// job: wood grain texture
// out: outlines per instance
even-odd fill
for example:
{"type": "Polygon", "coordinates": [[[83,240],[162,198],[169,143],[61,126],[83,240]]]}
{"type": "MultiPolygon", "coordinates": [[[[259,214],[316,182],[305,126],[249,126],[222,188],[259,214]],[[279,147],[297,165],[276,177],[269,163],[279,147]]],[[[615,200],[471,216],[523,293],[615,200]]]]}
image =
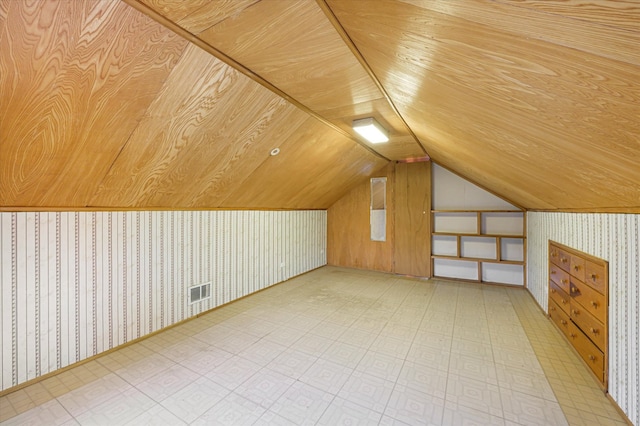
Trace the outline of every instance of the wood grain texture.
{"type": "Polygon", "coordinates": [[[395,212],[394,273],[425,277],[431,277],[431,162],[417,162],[415,163],[397,163],[395,167],[395,212]]]}
{"type": "Polygon", "coordinates": [[[83,206],[88,204],[97,184],[103,177],[186,45],[185,41],[119,2],[40,1],[30,2],[6,2],[7,18],[0,40],[0,109],[2,142],[0,146],[0,205],[83,206]]]}
{"type": "Polygon", "coordinates": [[[300,127],[279,145],[280,154],[274,157],[270,157],[258,167],[222,202],[221,206],[228,207],[248,206],[254,208],[301,208],[312,200],[316,208],[327,208],[353,187],[369,177],[377,170],[384,166],[387,162],[374,156],[347,138],[341,137],[318,121],[309,117],[300,127]]]}
{"type": "Polygon", "coordinates": [[[636,167],[640,154],[640,124],[634,117],[640,116],[640,74],[637,66],[534,39],[519,38],[514,44],[514,34],[482,25],[473,25],[467,20],[411,5],[380,0],[365,9],[352,2],[329,1],[330,5],[354,41],[383,83],[410,126],[423,142],[435,160],[497,193],[506,195],[521,206],[543,208],[586,208],[635,206],[640,198],[640,169],[636,167]],[[412,52],[401,56],[396,52],[412,52]]]}
{"type": "MultiPolygon", "coordinates": [[[[538,5],[554,9],[554,14],[531,7],[517,1],[468,0],[453,7],[443,2],[423,2],[419,0],[400,0],[405,3],[414,5],[421,9],[428,10],[453,16],[501,31],[509,32],[515,37],[512,41],[515,45],[529,38],[547,42],[569,49],[573,49],[618,61],[640,65],[640,56],[636,48],[640,40],[640,33],[636,30],[615,27],[602,23],[613,20],[614,13],[618,19],[637,23],[638,7],[617,8],[614,4],[624,4],[616,1],[602,0],[589,2],[597,7],[584,8],[566,5],[571,2],[541,1],[538,5]],[[604,19],[602,13],[606,9],[608,18],[604,19]]],[[[623,2],[628,6],[637,2],[623,2]]]]}
{"type": "Polygon", "coordinates": [[[192,0],[188,1],[178,0],[140,0],[140,1],[195,35],[226,19],[235,17],[239,13],[246,8],[254,4],[260,0],[192,0]]]}
{"type": "Polygon", "coordinates": [[[353,179],[360,180],[385,163],[371,155],[367,156],[359,146],[313,119],[266,89],[196,47],[189,47],[110,171],[92,204],[109,206],[119,202],[125,208],[139,203],[156,207],[178,205],[190,207],[279,208],[320,208],[328,206],[353,179]],[[349,159],[349,165],[342,168],[330,168],[341,158],[349,159]],[[281,150],[280,156],[271,159],[270,151],[278,146],[281,150]]]}
{"type": "Polygon", "coordinates": [[[394,198],[393,191],[395,179],[394,163],[391,163],[371,177],[387,177],[387,227],[386,232],[387,240],[383,242],[370,241],[370,180],[364,181],[349,192],[330,207],[327,211],[327,264],[332,265],[387,272],[393,272],[394,240],[394,198]]]}
{"type": "Polygon", "coordinates": [[[1,2],[2,20],[1,84],[0,204],[5,208],[19,207],[132,209],[149,208],[220,208],[228,205],[238,208],[326,208],[355,184],[386,163],[339,132],[317,120],[284,99],[120,1],[1,2]],[[277,171],[267,167],[269,152],[276,147],[285,147],[277,171]],[[290,173],[300,173],[301,178],[291,181],[290,173]],[[334,167],[341,159],[349,163],[343,167],[334,167]],[[313,157],[315,168],[305,165],[313,157]],[[294,166],[287,170],[289,158],[294,166]]]}
{"type": "Polygon", "coordinates": [[[542,12],[559,15],[573,19],[600,25],[604,25],[630,31],[636,31],[640,30],[640,5],[637,1],[631,0],[617,0],[613,1],[603,0],[518,0],[500,0],[504,3],[521,7],[534,9],[542,12]]]}
{"type": "MultiPolygon", "coordinates": [[[[362,116],[374,116],[389,124],[390,142],[383,145],[367,145],[387,158],[398,159],[425,155],[424,150],[411,134],[405,124],[391,107],[371,78],[343,41],[317,4],[311,1],[299,2],[275,2],[263,1],[243,10],[232,19],[224,20],[197,35],[203,40],[233,58],[307,107],[315,111],[355,137],[360,138],[351,128],[351,121],[362,116]],[[349,112],[354,109],[359,109],[363,115],[356,116],[350,114],[335,116],[336,111],[349,112]]],[[[206,20],[204,12],[200,19],[206,20]]]]}

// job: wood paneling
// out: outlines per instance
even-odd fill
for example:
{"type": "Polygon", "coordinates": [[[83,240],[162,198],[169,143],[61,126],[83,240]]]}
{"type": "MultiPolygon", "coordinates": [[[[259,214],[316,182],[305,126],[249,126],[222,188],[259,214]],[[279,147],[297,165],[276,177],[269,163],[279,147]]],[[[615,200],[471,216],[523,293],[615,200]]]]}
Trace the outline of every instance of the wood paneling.
{"type": "MultiPolygon", "coordinates": [[[[183,39],[122,2],[67,2],[2,2],[2,22],[1,83],[0,205],[5,207],[148,208],[326,208],[357,183],[386,163],[362,146],[215,57],[183,39]],[[283,151],[277,159],[268,155],[275,146],[283,151]]],[[[194,4],[162,3],[183,20],[213,8],[211,3],[194,4]]],[[[241,3],[217,1],[220,21],[239,12],[241,3]]]]}
{"type": "MultiPolygon", "coordinates": [[[[425,156],[424,150],[411,134],[404,123],[393,110],[376,85],[315,2],[277,2],[263,1],[237,11],[232,19],[218,20],[216,9],[200,9],[191,15],[194,20],[217,22],[196,36],[251,70],[299,102],[335,124],[358,139],[351,127],[351,120],[365,116],[374,116],[387,126],[391,139],[388,144],[376,145],[366,144],[386,158],[399,159],[425,156]],[[350,113],[355,107],[360,111],[356,117],[350,113]],[[335,111],[343,111],[348,114],[336,116],[335,111]],[[324,116],[332,111],[331,117],[324,116]]],[[[188,29],[181,20],[176,23],[188,29]]]]}
{"type": "Polygon", "coordinates": [[[410,4],[380,0],[361,8],[357,3],[330,0],[329,5],[382,83],[409,125],[425,145],[433,158],[466,177],[529,208],[559,208],[638,207],[640,170],[636,165],[640,159],[640,123],[634,117],[640,116],[640,70],[637,65],[638,50],[625,43],[615,45],[625,56],[613,57],[586,45],[605,45],[604,40],[630,40],[638,34],[627,37],[628,31],[583,22],[579,25],[562,15],[543,14],[547,24],[556,27],[555,33],[540,31],[541,11],[495,2],[474,1],[452,6],[436,2],[410,4]],[[566,48],[567,41],[581,39],[595,38],[578,48],[566,48]],[[488,17],[494,12],[506,23],[500,24],[488,17]],[[529,37],[525,31],[541,32],[539,37],[529,37]],[[560,191],[562,175],[570,182],[560,191]]]}
{"type": "Polygon", "coordinates": [[[426,277],[431,276],[430,246],[431,162],[420,162],[416,163],[392,163],[373,177],[387,177],[386,192],[387,219],[386,242],[370,241],[370,210],[371,188],[369,179],[362,183],[348,193],[329,208],[327,218],[327,261],[330,265],[350,267],[426,277]]]}
{"type": "Polygon", "coordinates": [[[36,2],[8,1],[6,24],[0,38],[0,133],[0,204],[18,206],[86,206],[96,187],[118,154],[187,44],[184,40],[119,2],[40,1],[36,2]]]}
{"type": "Polygon", "coordinates": [[[393,272],[394,238],[394,198],[393,191],[395,179],[394,163],[390,163],[382,170],[372,177],[387,177],[387,217],[386,242],[371,241],[370,226],[370,184],[369,180],[358,185],[335,203],[327,211],[327,264],[332,265],[387,272],[393,272]]]}
{"type": "Polygon", "coordinates": [[[425,150],[439,163],[481,186],[528,209],[547,209],[640,212],[640,41],[640,7],[635,1],[559,0],[472,0],[461,2],[319,0],[315,1],[201,0],[50,1],[0,0],[0,208],[319,208],[326,207],[384,163],[384,159],[426,158],[425,150]],[[390,144],[366,145],[351,130],[352,119],[373,115],[390,131],[390,144]],[[268,156],[273,147],[284,148],[278,158],[268,156]]]}
{"type": "Polygon", "coordinates": [[[232,19],[244,9],[256,3],[259,0],[194,0],[187,1],[179,0],[139,0],[193,34],[197,34],[226,19],[232,19]]]}
{"type": "Polygon", "coordinates": [[[431,213],[431,162],[418,162],[414,163],[397,163],[395,169],[395,205],[394,273],[424,277],[431,277],[431,225],[430,221],[431,213]]]}

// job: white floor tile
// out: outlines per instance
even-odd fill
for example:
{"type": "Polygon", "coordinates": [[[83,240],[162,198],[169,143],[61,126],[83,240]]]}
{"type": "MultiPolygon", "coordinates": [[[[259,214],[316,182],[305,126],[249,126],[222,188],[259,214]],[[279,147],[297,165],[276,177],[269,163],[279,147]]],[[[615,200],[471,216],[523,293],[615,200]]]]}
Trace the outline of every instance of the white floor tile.
{"type": "Polygon", "coordinates": [[[442,424],[444,408],[444,400],[397,384],[392,394],[386,409],[383,415],[410,425],[427,425],[442,424]]]}
{"type": "Polygon", "coordinates": [[[218,402],[227,396],[230,392],[229,390],[204,377],[202,377],[162,401],[161,405],[180,419],[188,423],[192,422],[218,402]]]}
{"type": "Polygon", "coordinates": [[[103,425],[108,426],[125,424],[142,414],[153,406],[155,402],[141,392],[132,388],[96,406],[76,417],[77,422],[84,425],[103,425]]]}
{"type": "Polygon", "coordinates": [[[372,375],[360,372],[354,372],[339,392],[338,396],[343,399],[357,404],[369,410],[379,413],[383,413],[387,403],[395,385],[394,383],[372,375]]]}
{"type": "Polygon", "coordinates": [[[195,426],[222,425],[221,426],[245,426],[253,425],[264,414],[265,409],[259,405],[235,393],[231,393],[207,411],[191,424],[195,426]]]}
{"type": "Polygon", "coordinates": [[[315,425],[330,404],[335,396],[310,385],[300,382],[296,382],[277,400],[270,410],[298,425],[304,426],[309,425],[315,425]]]}
{"type": "Polygon", "coordinates": [[[327,408],[322,416],[316,424],[319,426],[362,426],[377,425],[381,418],[380,412],[376,412],[337,396],[327,408]]]}

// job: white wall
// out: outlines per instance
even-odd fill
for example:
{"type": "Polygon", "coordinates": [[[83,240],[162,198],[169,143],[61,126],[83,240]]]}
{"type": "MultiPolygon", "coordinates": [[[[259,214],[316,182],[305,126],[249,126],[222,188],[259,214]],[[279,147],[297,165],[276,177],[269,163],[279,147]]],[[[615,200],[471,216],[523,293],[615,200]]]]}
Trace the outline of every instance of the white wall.
{"type": "Polygon", "coordinates": [[[243,296],[326,264],[326,211],[147,211],[143,212],[88,212],[0,213],[0,339],[1,391],[99,353],[243,296]],[[212,281],[212,299],[188,305],[187,287],[212,281]]]}
{"type": "Polygon", "coordinates": [[[607,214],[545,213],[529,212],[527,216],[528,288],[543,309],[547,312],[548,266],[548,240],[550,239],[603,259],[609,261],[609,294],[610,298],[609,319],[609,393],[634,424],[640,425],[640,231],[640,214],[607,214]]]}
{"type": "Polygon", "coordinates": [[[457,175],[438,165],[433,162],[432,173],[432,208],[435,210],[516,210],[517,208],[511,204],[457,175]]]}

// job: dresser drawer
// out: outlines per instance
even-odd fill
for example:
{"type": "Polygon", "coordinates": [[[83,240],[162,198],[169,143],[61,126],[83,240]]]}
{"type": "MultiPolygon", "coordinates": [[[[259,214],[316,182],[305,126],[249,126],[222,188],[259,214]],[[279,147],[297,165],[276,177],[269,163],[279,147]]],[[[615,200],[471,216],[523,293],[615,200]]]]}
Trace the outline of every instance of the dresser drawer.
{"type": "Polygon", "coordinates": [[[557,248],[558,252],[558,261],[557,265],[565,271],[569,273],[570,273],[570,271],[571,255],[567,252],[563,250],[557,248]]]}
{"type": "Polygon", "coordinates": [[[549,293],[550,299],[554,301],[562,309],[560,310],[564,311],[568,316],[570,312],[570,305],[571,299],[568,294],[561,289],[554,283],[550,281],[549,286],[549,293]]]}
{"type": "Polygon", "coordinates": [[[606,343],[606,327],[592,315],[588,311],[584,310],[581,306],[575,303],[571,303],[570,316],[573,321],[588,337],[598,348],[604,352],[606,343]]]}
{"type": "Polygon", "coordinates": [[[570,295],[573,301],[578,303],[604,324],[607,324],[607,309],[605,296],[601,294],[589,286],[573,278],[571,281],[570,295]]]}
{"type": "Polygon", "coordinates": [[[560,250],[557,246],[553,245],[550,245],[549,249],[549,253],[550,267],[552,263],[556,265],[560,265],[560,255],[559,257],[560,250]]]}
{"type": "Polygon", "coordinates": [[[568,337],[579,354],[593,372],[602,383],[604,380],[604,355],[582,332],[576,325],[570,322],[567,327],[569,331],[568,337]]]}
{"type": "Polygon", "coordinates": [[[603,295],[606,291],[607,274],[605,266],[601,265],[595,263],[590,261],[586,261],[585,272],[585,283],[589,285],[603,295]]]}
{"type": "Polygon", "coordinates": [[[568,273],[560,268],[559,266],[551,263],[549,266],[550,268],[550,279],[555,283],[563,290],[568,294],[570,290],[570,277],[568,273]]]}
{"type": "Polygon", "coordinates": [[[579,279],[580,281],[585,282],[585,262],[586,264],[585,258],[574,255],[570,255],[570,274],[579,279]]]}
{"type": "Polygon", "coordinates": [[[570,330],[570,326],[574,325],[571,322],[569,315],[564,312],[553,300],[549,300],[549,314],[554,323],[563,331],[567,338],[570,338],[571,328],[570,330]]]}

